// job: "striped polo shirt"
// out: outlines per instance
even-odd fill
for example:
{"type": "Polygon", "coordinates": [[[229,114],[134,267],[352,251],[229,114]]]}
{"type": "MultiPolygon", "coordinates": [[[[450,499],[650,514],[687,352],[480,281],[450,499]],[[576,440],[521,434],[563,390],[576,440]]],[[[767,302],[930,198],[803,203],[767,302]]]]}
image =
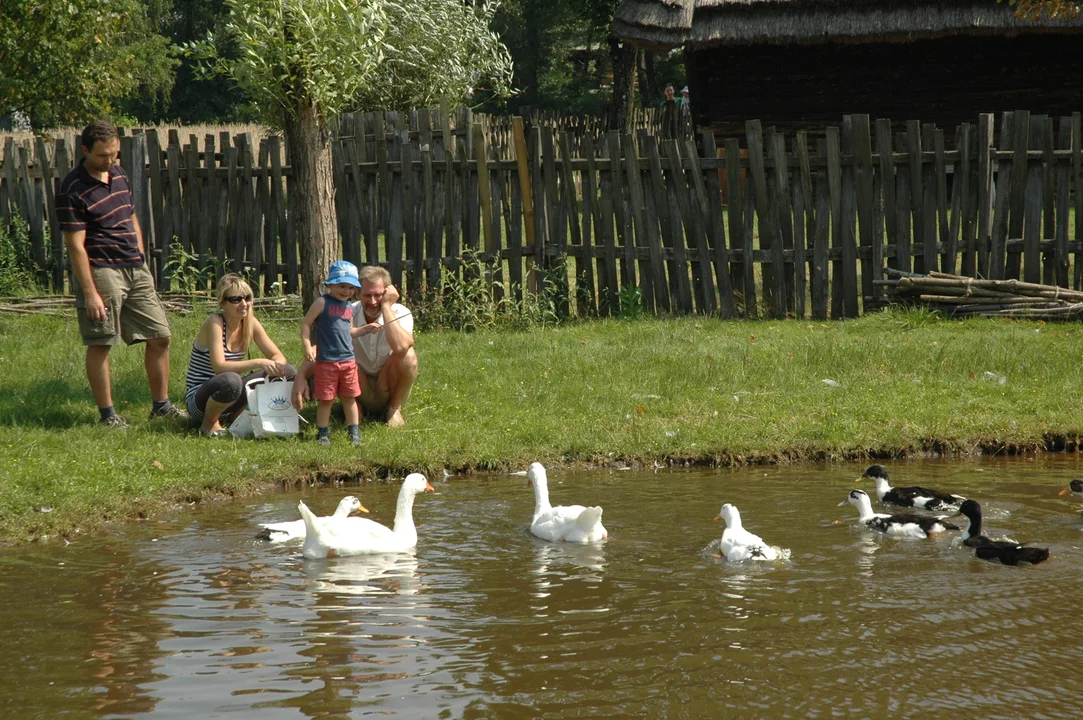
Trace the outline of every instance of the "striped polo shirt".
{"type": "Polygon", "coordinates": [[[56,198],[56,210],[61,230],[69,232],[86,231],[84,245],[91,267],[140,268],[144,263],[144,256],[139,250],[134,221],[134,210],[128,176],[120,165],[114,164],[110,167],[108,183],[104,183],[89,174],[81,160],[62,182],[56,198]]]}

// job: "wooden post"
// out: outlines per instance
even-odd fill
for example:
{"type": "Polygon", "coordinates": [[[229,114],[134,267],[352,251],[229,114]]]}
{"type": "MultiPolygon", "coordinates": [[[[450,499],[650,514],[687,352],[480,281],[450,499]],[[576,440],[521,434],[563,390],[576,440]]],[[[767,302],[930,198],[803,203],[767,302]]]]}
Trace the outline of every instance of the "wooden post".
{"type": "MultiPolygon", "coordinates": [[[[535,247],[535,213],[530,169],[528,161],[528,152],[522,117],[516,116],[512,117],[513,137],[521,199],[523,206],[524,228],[527,253],[527,282],[529,287],[536,291],[537,287],[536,271],[529,253],[535,247]]],[[[520,262],[517,257],[514,262],[520,262]]]]}

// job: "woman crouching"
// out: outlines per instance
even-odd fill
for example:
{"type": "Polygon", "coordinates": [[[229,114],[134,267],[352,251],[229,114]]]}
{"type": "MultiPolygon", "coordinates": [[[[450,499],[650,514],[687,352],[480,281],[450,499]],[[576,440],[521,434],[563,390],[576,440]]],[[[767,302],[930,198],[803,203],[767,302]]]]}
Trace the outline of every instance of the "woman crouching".
{"type": "Polygon", "coordinates": [[[296,373],[253,313],[252,290],[246,281],[238,275],[230,273],[219,279],[217,292],[219,311],[209,316],[202,325],[193,345],[186,383],[186,401],[191,426],[199,426],[201,434],[206,437],[220,437],[229,432],[222,426],[231,422],[246,407],[245,384],[252,379],[262,377],[280,377],[291,381],[296,373]],[[259,349],[264,358],[245,359],[253,342],[259,349]]]}

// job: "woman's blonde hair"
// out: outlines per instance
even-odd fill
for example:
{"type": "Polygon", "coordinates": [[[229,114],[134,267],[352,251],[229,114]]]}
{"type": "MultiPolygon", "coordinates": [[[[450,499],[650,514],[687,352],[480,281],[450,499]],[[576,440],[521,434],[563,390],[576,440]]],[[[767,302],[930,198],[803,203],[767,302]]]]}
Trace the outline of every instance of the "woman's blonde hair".
{"type": "MultiPolygon", "coordinates": [[[[246,295],[254,297],[251,287],[244,278],[235,273],[229,273],[220,278],[218,283],[217,296],[219,305],[222,306],[227,296],[246,295]]],[[[242,320],[242,332],[241,337],[242,347],[238,349],[243,352],[247,351],[252,342],[254,333],[254,324],[249,322],[247,318],[254,318],[254,305],[250,305],[248,316],[242,320]]]]}

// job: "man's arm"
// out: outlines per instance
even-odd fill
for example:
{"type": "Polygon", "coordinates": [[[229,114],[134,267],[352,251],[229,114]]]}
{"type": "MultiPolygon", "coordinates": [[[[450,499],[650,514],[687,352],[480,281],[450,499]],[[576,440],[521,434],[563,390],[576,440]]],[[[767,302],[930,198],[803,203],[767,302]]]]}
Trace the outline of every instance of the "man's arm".
{"type": "Polygon", "coordinates": [[[85,230],[62,232],[71,263],[73,272],[84,294],[87,317],[94,322],[101,322],[105,317],[105,308],[104,303],[96,288],[90,266],[89,259],[84,246],[85,238],[85,230]]]}
{"type": "Polygon", "coordinates": [[[388,344],[394,354],[402,355],[414,345],[413,335],[397,320],[393,307],[400,297],[396,288],[392,285],[387,285],[381,306],[381,311],[384,322],[383,326],[388,344]]]}

